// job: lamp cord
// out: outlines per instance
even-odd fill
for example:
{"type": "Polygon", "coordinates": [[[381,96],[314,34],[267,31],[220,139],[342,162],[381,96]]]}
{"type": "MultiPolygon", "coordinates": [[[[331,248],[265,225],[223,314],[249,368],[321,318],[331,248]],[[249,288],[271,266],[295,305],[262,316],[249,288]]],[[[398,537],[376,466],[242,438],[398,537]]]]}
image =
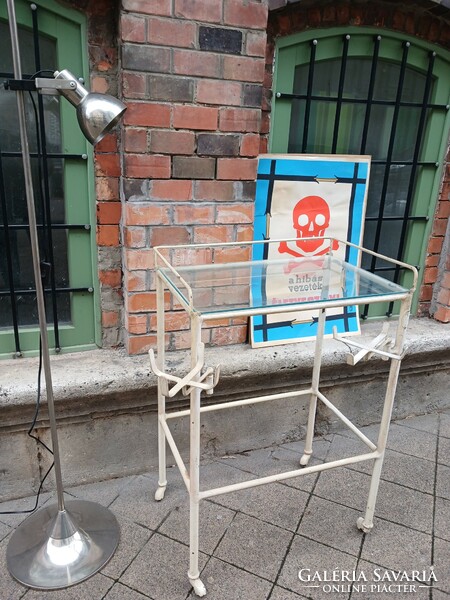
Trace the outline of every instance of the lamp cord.
{"type": "MultiPolygon", "coordinates": [[[[35,428],[40,409],[41,389],[42,359],[42,349],[41,340],[40,340],[39,363],[37,389],[37,394],[35,412],[30,426],[26,434],[42,446],[53,456],[53,451],[40,439],[33,433],[34,428],[35,428]]],[[[13,514],[28,514],[34,512],[38,506],[40,496],[44,483],[54,466],[54,461],[52,463],[41,480],[36,496],[35,504],[33,508],[25,510],[5,511],[0,511],[0,514],[4,515],[13,514]]]]}
{"type": "Polygon", "coordinates": [[[36,72],[29,77],[29,79],[33,79],[40,75],[44,73],[50,73],[52,76],[55,71],[54,69],[52,70],[48,69],[44,69],[36,72]]]}

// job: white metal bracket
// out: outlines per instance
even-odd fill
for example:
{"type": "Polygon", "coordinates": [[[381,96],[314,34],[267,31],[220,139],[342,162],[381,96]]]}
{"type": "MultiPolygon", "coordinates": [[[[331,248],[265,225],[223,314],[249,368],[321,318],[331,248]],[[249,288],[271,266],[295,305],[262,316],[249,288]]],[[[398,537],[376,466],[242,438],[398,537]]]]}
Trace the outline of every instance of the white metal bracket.
{"type": "Polygon", "coordinates": [[[161,371],[157,366],[154,351],[150,348],[149,355],[151,369],[158,378],[161,388],[162,394],[167,397],[173,397],[179,392],[186,396],[190,394],[193,388],[199,388],[204,391],[209,395],[213,394],[214,388],[218,383],[220,375],[220,366],[203,368],[204,358],[204,344],[200,344],[198,362],[189,373],[182,378],[161,371]],[[176,384],[169,388],[169,382],[176,384]]]}
{"type": "Polygon", "coordinates": [[[394,359],[401,360],[402,355],[392,354],[394,353],[388,351],[393,348],[393,342],[392,338],[388,336],[389,324],[385,322],[382,327],[380,334],[367,344],[361,344],[338,335],[336,327],[333,327],[333,338],[343,343],[348,346],[350,350],[347,356],[347,364],[354,366],[361,360],[369,360],[374,354],[380,356],[383,360],[394,359]],[[351,350],[353,347],[360,350],[354,354],[351,350]]]}

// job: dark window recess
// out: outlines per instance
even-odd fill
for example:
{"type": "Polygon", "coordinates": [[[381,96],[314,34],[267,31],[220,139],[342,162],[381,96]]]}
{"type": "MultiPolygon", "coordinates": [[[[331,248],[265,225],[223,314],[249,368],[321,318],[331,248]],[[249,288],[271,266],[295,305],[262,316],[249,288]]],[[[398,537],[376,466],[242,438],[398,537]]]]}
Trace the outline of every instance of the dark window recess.
{"type": "Polygon", "coordinates": [[[199,46],[201,50],[205,50],[233,54],[241,54],[242,48],[242,32],[238,30],[201,26],[199,27],[199,46]]]}
{"type": "MultiPolygon", "coordinates": [[[[29,92],[25,97],[33,181],[42,275],[46,304],[47,320],[53,327],[56,351],[60,349],[59,329],[61,324],[71,324],[71,293],[81,291],[91,291],[91,288],[72,288],[70,284],[67,255],[68,251],[68,234],[70,230],[89,231],[90,226],[86,224],[66,224],[64,189],[64,159],[84,160],[86,156],[61,153],[61,139],[59,105],[53,98],[29,92]]],[[[0,113],[9,115],[0,125],[0,330],[13,330],[16,354],[21,356],[20,332],[38,323],[34,277],[33,273],[22,158],[18,125],[16,94],[0,84],[0,113]]],[[[18,29],[25,49],[23,56],[25,79],[32,79],[45,65],[45,69],[56,69],[56,48],[54,42],[38,34],[38,10],[32,10],[33,30],[18,29]]],[[[12,59],[8,47],[9,41],[8,24],[1,22],[0,28],[0,72],[0,81],[12,78],[12,59]]]]}
{"type": "MultiPolygon", "coordinates": [[[[422,168],[435,168],[437,163],[421,160],[421,148],[431,110],[446,110],[447,106],[430,103],[434,79],[433,70],[436,54],[429,51],[427,71],[419,72],[408,65],[409,42],[399,42],[399,63],[379,58],[381,36],[374,36],[371,56],[350,57],[351,35],[343,35],[340,57],[321,61],[316,61],[317,40],[310,40],[309,63],[298,65],[295,69],[293,93],[276,93],[277,97],[292,104],[288,149],[289,153],[354,154],[368,154],[372,156],[372,162],[363,245],[368,248],[401,261],[405,256],[408,225],[415,220],[427,220],[427,216],[413,215],[412,208],[417,178],[422,168]]],[[[379,272],[396,283],[400,282],[400,269],[389,267],[376,257],[367,257],[362,266],[373,272],[379,272]]],[[[394,310],[392,302],[385,313],[390,316],[394,310]]],[[[364,319],[368,316],[368,305],[361,314],[364,319]]]]}

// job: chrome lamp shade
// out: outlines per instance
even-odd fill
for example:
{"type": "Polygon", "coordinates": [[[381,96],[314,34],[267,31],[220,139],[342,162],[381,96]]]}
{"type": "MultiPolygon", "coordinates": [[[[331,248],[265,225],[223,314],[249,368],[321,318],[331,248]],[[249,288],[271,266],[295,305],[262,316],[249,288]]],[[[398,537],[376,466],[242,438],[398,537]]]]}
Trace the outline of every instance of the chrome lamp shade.
{"type": "Polygon", "coordinates": [[[54,74],[55,80],[64,80],[72,82],[72,87],[65,89],[59,89],[58,92],[66,98],[76,109],[77,117],[80,128],[84,135],[90,143],[94,145],[100,141],[117,123],[120,119],[127,108],[121,101],[114,97],[109,95],[87,91],[69,70],[63,70],[54,74]]]}

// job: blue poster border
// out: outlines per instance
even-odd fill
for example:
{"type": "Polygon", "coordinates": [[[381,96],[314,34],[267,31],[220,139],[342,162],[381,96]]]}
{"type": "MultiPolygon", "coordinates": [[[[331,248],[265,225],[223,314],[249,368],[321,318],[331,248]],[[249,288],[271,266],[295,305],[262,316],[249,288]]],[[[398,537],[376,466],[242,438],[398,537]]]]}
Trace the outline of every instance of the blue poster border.
{"type": "MultiPolygon", "coordinates": [[[[302,181],[319,183],[320,179],[334,179],[335,184],[351,184],[349,204],[349,216],[347,226],[347,241],[361,246],[362,240],[368,182],[370,171],[370,156],[305,156],[267,155],[259,158],[258,165],[255,202],[254,240],[268,240],[268,221],[271,211],[274,183],[278,181],[302,181]]],[[[307,338],[315,338],[319,319],[315,318],[309,323],[293,324],[291,320],[285,321],[269,322],[266,315],[258,315],[251,318],[251,337],[253,346],[275,343],[291,342],[307,338]]],[[[331,335],[335,326],[339,334],[359,333],[359,316],[356,306],[342,307],[342,313],[327,316],[325,327],[325,335],[331,335]]],[[[252,260],[263,260],[268,258],[268,244],[255,244],[253,248],[252,260]]],[[[346,246],[345,260],[358,267],[360,257],[358,249],[346,246]]],[[[252,292],[254,297],[264,298],[266,293],[266,281],[262,279],[257,283],[253,283],[252,292]]]]}

